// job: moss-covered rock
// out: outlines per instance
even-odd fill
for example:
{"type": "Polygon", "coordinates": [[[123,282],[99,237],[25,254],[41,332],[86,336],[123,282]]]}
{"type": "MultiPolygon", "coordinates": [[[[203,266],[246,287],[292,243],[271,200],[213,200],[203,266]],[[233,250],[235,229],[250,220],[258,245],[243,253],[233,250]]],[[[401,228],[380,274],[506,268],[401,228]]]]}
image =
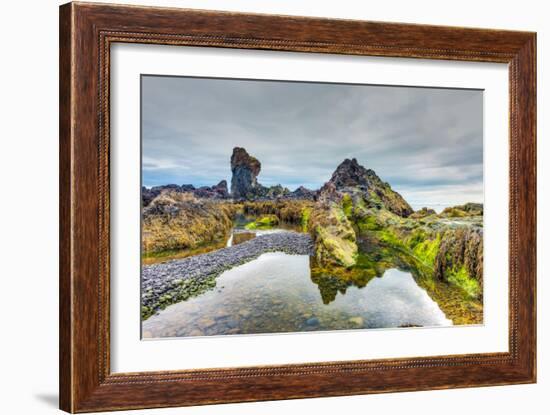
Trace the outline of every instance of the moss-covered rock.
{"type": "Polygon", "coordinates": [[[341,204],[332,202],[327,204],[320,204],[313,209],[310,215],[308,229],[315,241],[315,252],[317,261],[323,264],[328,264],[337,266],[350,267],[355,265],[358,251],[356,241],[356,235],[351,223],[347,217],[341,204]]]}
{"type": "Polygon", "coordinates": [[[435,260],[434,267],[434,277],[440,280],[450,282],[458,285],[464,288],[469,295],[481,296],[481,286],[483,282],[483,245],[482,230],[470,227],[462,227],[457,229],[449,229],[442,234],[441,239],[440,247],[435,260]]]}
{"type": "Polygon", "coordinates": [[[412,219],[419,219],[427,217],[432,215],[436,215],[436,214],[435,210],[425,207],[424,207],[411,214],[410,217],[412,219]]]}
{"type": "Polygon", "coordinates": [[[465,203],[467,204],[457,206],[449,207],[444,209],[439,216],[442,217],[449,217],[454,218],[458,217],[479,216],[483,216],[483,204],[477,203],[465,203]]]}
{"type": "Polygon", "coordinates": [[[242,205],[243,214],[249,216],[259,216],[272,214],[277,216],[282,222],[297,224],[302,224],[304,210],[309,208],[310,209],[314,206],[314,202],[306,200],[264,200],[262,201],[245,201],[242,205]]]}
{"type": "Polygon", "coordinates": [[[232,227],[232,220],[238,206],[230,202],[204,199],[199,199],[189,193],[169,192],[162,193],[150,202],[149,206],[143,209],[143,220],[142,247],[145,254],[177,249],[194,249],[206,244],[227,238],[232,227]]]}
{"type": "Polygon", "coordinates": [[[279,224],[279,219],[276,215],[272,214],[268,215],[266,215],[261,217],[257,219],[253,222],[248,223],[245,227],[245,228],[250,230],[257,229],[269,229],[279,224]]]}

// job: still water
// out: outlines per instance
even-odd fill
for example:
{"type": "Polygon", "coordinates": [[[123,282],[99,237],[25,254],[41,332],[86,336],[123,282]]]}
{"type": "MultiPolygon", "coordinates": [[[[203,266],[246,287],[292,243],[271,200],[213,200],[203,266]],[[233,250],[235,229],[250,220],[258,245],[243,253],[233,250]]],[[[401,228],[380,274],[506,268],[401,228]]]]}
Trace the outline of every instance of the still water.
{"type": "Polygon", "coordinates": [[[328,302],[322,297],[319,286],[312,281],[308,256],[267,253],[254,260],[225,272],[219,276],[213,289],[199,296],[170,306],[143,322],[143,337],[168,337],[313,331],[363,328],[367,329],[424,326],[443,326],[452,325],[451,320],[447,319],[439,307],[415,281],[411,274],[394,268],[388,270],[379,278],[374,278],[361,288],[351,285],[337,292],[335,298],[328,302]]]}

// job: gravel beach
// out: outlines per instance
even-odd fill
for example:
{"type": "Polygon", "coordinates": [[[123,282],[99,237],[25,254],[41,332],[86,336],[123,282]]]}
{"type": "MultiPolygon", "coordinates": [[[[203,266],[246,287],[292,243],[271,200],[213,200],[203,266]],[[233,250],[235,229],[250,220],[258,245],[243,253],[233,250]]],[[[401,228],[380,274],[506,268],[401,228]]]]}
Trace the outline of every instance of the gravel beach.
{"type": "Polygon", "coordinates": [[[313,255],[313,242],[309,234],[286,231],[269,234],[264,234],[246,242],[207,253],[157,264],[143,266],[141,276],[142,300],[142,317],[147,318],[160,308],[202,293],[215,285],[215,278],[225,271],[254,259],[267,252],[282,252],[295,255],[313,255]]]}

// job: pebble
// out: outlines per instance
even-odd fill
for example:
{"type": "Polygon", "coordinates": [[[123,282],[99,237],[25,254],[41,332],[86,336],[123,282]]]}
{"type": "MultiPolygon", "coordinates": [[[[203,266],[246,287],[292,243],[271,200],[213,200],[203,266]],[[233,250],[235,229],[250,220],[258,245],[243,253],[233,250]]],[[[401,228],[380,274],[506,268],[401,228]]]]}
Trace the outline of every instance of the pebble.
{"type": "Polygon", "coordinates": [[[363,326],[364,322],[363,318],[359,316],[355,317],[350,317],[348,321],[353,324],[360,326],[363,326]]]}
{"type": "Polygon", "coordinates": [[[311,317],[306,321],[306,325],[311,326],[317,326],[319,323],[319,319],[315,317],[311,317]]]}

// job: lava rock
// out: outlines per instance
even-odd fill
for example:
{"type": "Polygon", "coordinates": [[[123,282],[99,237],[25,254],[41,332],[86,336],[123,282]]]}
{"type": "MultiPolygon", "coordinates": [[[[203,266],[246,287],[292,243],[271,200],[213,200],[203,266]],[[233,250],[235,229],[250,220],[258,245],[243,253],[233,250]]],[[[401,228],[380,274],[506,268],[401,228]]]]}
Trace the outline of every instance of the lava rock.
{"type": "Polygon", "coordinates": [[[261,170],[261,163],[254,157],[250,156],[244,148],[234,147],[231,159],[231,169],[232,173],[231,186],[231,193],[234,199],[251,199],[257,194],[261,187],[257,181],[257,177],[261,170]]]}

